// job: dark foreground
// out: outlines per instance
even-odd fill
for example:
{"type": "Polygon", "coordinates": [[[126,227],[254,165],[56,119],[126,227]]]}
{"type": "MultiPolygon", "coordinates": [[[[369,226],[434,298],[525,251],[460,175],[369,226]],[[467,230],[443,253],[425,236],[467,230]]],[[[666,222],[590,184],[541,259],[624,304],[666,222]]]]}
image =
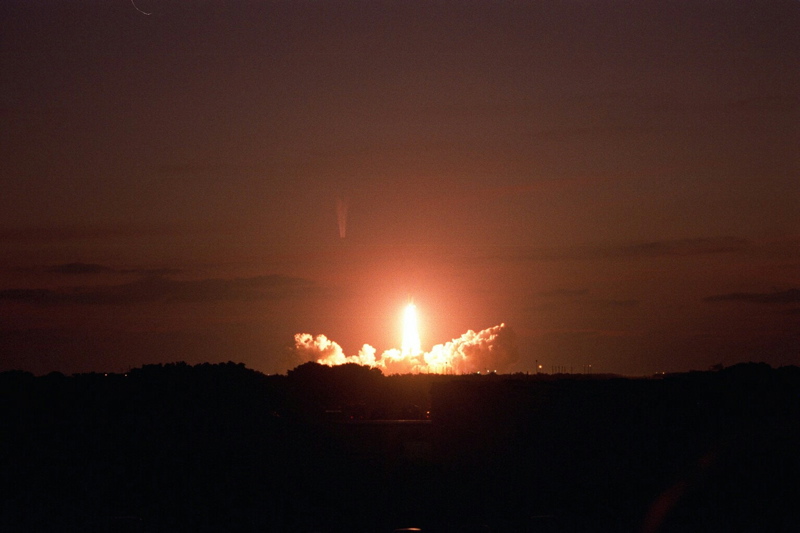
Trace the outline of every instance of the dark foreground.
{"type": "Polygon", "coordinates": [[[231,363],[192,367],[185,365],[148,366],[125,375],[34,376],[18,372],[0,373],[0,531],[163,532],[188,531],[390,532],[400,527],[418,527],[427,532],[698,531],[800,531],[800,368],[747,364],[713,372],[683,374],[655,379],[627,379],[591,376],[385,376],[354,364],[334,369],[305,364],[284,376],[266,376],[231,363]]]}

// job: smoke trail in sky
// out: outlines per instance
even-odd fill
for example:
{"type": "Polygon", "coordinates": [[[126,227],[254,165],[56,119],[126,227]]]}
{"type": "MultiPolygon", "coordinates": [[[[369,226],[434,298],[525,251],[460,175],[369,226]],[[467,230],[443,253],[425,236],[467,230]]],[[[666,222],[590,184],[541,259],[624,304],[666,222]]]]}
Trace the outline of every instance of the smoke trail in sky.
{"type": "Polygon", "coordinates": [[[349,205],[347,198],[339,196],[341,197],[337,197],[337,214],[339,233],[340,238],[345,238],[346,236],[347,217],[349,205]]]}
{"type": "Polygon", "coordinates": [[[152,12],[147,12],[139,8],[134,2],[134,0],[131,0],[131,3],[135,9],[139,12],[144,15],[152,15],[152,12]]]}
{"type": "Polygon", "coordinates": [[[357,355],[346,356],[340,346],[323,335],[313,336],[307,333],[295,334],[295,351],[302,362],[313,361],[330,366],[348,363],[355,363],[379,368],[387,374],[418,373],[471,373],[481,371],[507,371],[517,358],[516,340],[512,330],[503,323],[477,332],[470,330],[459,337],[448,342],[434,346],[429,352],[405,353],[398,349],[387,350],[377,358],[375,348],[367,344],[363,346],[357,355]]]}

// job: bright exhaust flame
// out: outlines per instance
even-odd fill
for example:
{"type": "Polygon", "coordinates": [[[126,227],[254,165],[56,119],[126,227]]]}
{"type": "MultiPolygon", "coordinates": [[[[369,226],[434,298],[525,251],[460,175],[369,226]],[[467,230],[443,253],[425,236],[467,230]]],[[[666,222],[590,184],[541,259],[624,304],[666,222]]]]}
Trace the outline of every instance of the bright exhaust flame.
{"type": "Polygon", "coordinates": [[[404,312],[403,323],[402,348],[401,352],[404,357],[411,356],[418,356],[421,352],[421,345],[418,332],[417,321],[416,307],[413,303],[409,303],[406,307],[404,312]]]}
{"type": "Polygon", "coordinates": [[[432,347],[430,351],[423,352],[420,342],[415,304],[409,304],[404,311],[401,349],[388,349],[378,357],[376,349],[365,343],[356,355],[346,356],[340,345],[323,335],[314,336],[308,333],[295,334],[295,351],[300,363],[312,361],[331,366],[349,363],[355,363],[378,368],[387,374],[419,373],[460,374],[489,371],[507,371],[517,358],[515,335],[504,323],[478,332],[469,330],[458,338],[432,347]]]}

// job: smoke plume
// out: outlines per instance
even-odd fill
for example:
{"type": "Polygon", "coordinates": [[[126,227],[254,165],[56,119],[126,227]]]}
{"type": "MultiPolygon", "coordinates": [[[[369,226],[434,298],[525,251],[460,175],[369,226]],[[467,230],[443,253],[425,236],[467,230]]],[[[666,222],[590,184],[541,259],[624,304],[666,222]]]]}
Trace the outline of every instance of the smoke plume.
{"type": "Polygon", "coordinates": [[[459,337],[443,344],[435,345],[430,351],[416,354],[403,353],[398,349],[385,350],[380,356],[376,357],[376,349],[367,344],[363,345],[357,355],[346,356],[340,345],[323,335],[314,336],[308,333],[299,333],[295,335],[295,352],[302,362],[313,361],[330,366],[348,363],[355,363],[379,368],[386,374],[421,373],[460,374],[489,371],[506,372],[517,359],[516,340],[512,330],[503,323],[477,332],[470,330],[459,337]]]}
{"type": "Polygon", "coordinates": [[[345,238],[346,236],[347,217],[349,205],[349,201],[344,197],[337,197],[337,218],[338,222],[339,234],[340,238],[345,238]]]}

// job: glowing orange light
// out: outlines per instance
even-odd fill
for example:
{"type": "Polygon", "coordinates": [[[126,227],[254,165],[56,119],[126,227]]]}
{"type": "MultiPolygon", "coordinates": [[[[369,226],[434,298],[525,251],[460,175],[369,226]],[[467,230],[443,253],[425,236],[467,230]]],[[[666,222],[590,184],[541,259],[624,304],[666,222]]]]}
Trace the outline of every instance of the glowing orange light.
{"type": "Polygon", "coordinates": [[[416,307],[413,303],[409,303],[404,310],[403,324],[402,347],[401,351],[404,356],[409,355],[414,356],[418,355],[422,352],[420,340],[418,332],[416,307]]]}
{"type": "Polygon", "coordinates": [[[321,334],[314,336],[309,333],[296,333],[295,338],[295,351],[302,360],[314,360],[319,363],[331,366],[352,363],[378,368],[386,374],[418,373],[455,374],[473,373],[481,369],[501,368],[496,364],[508,366],[516,360],[516,348],[513,334],[504,323],[478,331],[469,330],[461,336],[444,343],[433,345],[428,352],[423,352],[418,329],[419,323],[416,306],[411,302],[404,308],[402,322],[402,348],[391,348],[378,355],[377,349],[365,343],[356,355],[346,355],[340,345],[321,334]]]}

